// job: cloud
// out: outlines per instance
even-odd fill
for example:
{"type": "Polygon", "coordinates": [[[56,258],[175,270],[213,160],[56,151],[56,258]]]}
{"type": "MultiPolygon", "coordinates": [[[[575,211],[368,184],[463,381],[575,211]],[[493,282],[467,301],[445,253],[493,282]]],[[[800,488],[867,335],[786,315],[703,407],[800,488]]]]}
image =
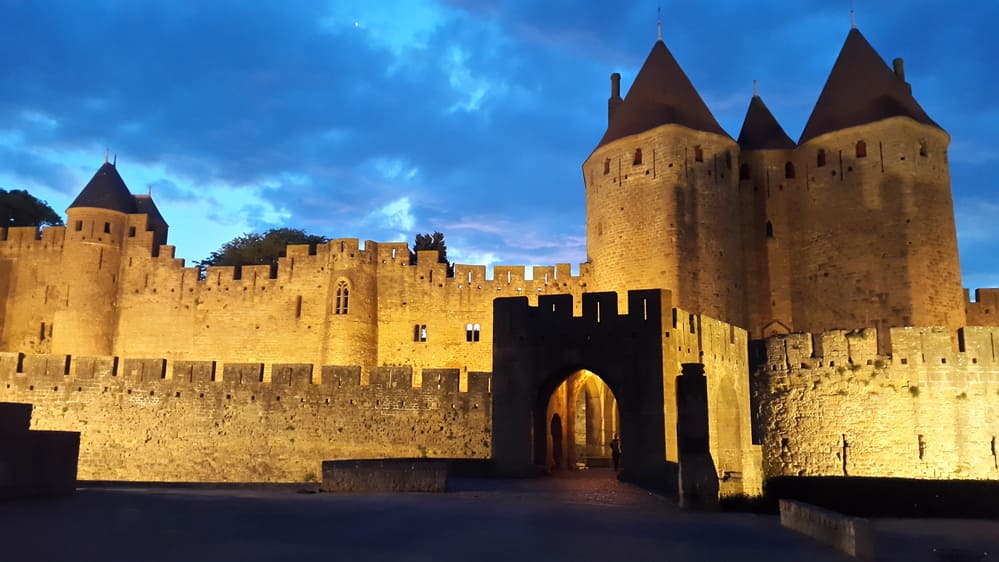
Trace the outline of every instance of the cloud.
{"type": "MultiPolygon", "coordinates": [[[[202,255],[243,231],[282,224],[332,236],[409,241],[417,231],[443,230],[455,254],[485,261],[544,264],[585,260],[585,202],[580,166],[605,131],[609,73],[621,71],[627,89],[656,38],[655,6],[640,3],[507,0],[423,0],[248,3],[231,0],[195,3],[102,1],[56,4],[44,0],[5,4],[0,59],[4,72],[4,95],[0,97],[0,183],[29,188],[66,205],[99,166],[106,146],[117,152],[125,181],[140,193],[150,184],[181,254],[202,255]]],[[[664,39],[724,128],[736,136],[757,78],[765,101],[792,137],[801,131],[850,26],[846,8],[821,0],[716,1],[711,4],[676,4],[663,11],[664,39]]],[[[999,118],[999,74],[988,70],[999,55],[995,42],[983,41],[999,17],[999,3],[980,1],[949,11],[934,3],[915,0],[902,9],[874,4],[857,7],[861,30],[886,59],[903,54],[916,98],[952,135],[951,167],[956,198],[989,200],[999,118]]],[[[962,238],[962,256],[968,256],[992,234],[973,233],[989,226],[971,222],[962,238]]]]}
{"type": "Polygon", "coordinates": [[[371,212],[362,222],[382,231],[395,230],[398,234],[393,239],[401,238],[406,239],[412,233],[416,220],[412,213],[412,206],[409,197],[402,197],[387,204],[371,212]]]}

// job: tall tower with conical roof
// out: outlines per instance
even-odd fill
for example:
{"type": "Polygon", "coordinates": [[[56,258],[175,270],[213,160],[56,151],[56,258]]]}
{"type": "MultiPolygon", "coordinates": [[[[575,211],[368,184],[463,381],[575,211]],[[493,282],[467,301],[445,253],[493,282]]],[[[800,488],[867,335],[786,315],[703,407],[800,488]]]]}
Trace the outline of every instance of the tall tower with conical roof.
{"type": "Polygon", "coordinates": [[[793,237],[790,261],[793,329],[812,331],[861,326],[878,327],[884,349],[889,326],[963,326],[965,318],[947,154],[949,136],[923,110],[912,95],[899,58],[890,69],[856,27],[850,31],[801,136],[792,161],[800,176],[787,199],[784,213],[793,237]]]}
{"type": "Polygon", "coordinates": [[[799,176],[793,160],[795,144],[785,132],[754,88],[754,95],[751,100],[738,139],[740,154],[738,174],[740,199],[742,203],[741,224],[746,256],[747,327],[753,337],[762,337],[778,333],[787,333],[793,325],[790,289],[792,273],[790,266],[791,242],[788,200],[787,196],[798,188],[799,176]]]}
{"type": "Polygon", "coordinates": [[[660,287],[672,290],[677,306],[742,325],[744,321],[743,255],[738,217],[737,182],[734,169],[738,158],[738,147],[719,125],[663,41],[657,40],[624,99],[620,99],[619,76],[613,75],[607,132],[583,165],[587,212],[587,250],[592,280],[588,289],[624,293],[630,289],[660,287]]]}
{"type": "Polygon", "coordinates": [[[167,225],[150,196],[135,196],[130,192],[113,164],[105,161],[67,210],[67,225],[61,264],[64,286],[60,292],[64,304],[54,317],[52,335],[52,350],[56,353],[71,353],[79,355],[111,355],[116,353],[115,338],[118,319],[117,301],[121,278],[125,273],[123,260],[130,250],[137,249],[147,256],[158,252],[159,246],[166,243],[167,225]]]}

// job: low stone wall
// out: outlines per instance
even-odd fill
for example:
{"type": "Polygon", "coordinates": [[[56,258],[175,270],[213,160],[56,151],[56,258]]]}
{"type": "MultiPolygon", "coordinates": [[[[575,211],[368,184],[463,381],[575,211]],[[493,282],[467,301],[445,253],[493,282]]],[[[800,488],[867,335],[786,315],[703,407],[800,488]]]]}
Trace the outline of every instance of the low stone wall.
{"type": "Polygon", "coordinates": [[[375,459],[365,460],[323,461],[322,466],[323,479],[320,490],[326,492],[434,492],[441,493],[447,490],[448,462],[443,460],[403,459],[375,459]]]}
{"type": "Polygon", "coordinates": [[[855,518],[797,501],[783,499],[779,501],[781,525],[815,539],[851,556],[863,560],[874,560],[873,532],[867,519],[855,518]]]}

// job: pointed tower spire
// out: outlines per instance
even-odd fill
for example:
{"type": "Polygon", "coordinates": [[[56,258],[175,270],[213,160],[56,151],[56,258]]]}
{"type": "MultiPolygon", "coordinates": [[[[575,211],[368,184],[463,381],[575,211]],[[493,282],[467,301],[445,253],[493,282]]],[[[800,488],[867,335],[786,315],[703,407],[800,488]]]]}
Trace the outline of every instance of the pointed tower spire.
{"type": "Polygon", "coordinates": [[[106,156],[105,162],[71,204],[69,209],[86,207],[111,210],[129,214],[135,212],[135,203],[134,198],[115,168],[106,156]]]}
{"type": "Polygon", "coordinates": [[[598,147],[623,137],[641,133],[666,124],[676,124],[694,130],[712,133],[728,137],[727,133],[723,130],[663,41],[657,41],[635,79],[623,101],[613,111],[613,117],[598,147]]]}
{"type": "Polygon", "coordinates": [[[907,117],[919,123],[939,128],[913,97],[904,79],[891,69],[857,29],[851,29],[801,136],[799,144],[826,133],[895,117],[907,117]]]}
{"type": "Polygon", "coordinates": [[[754,79],[754,95],[750,102],[738,140],[739,148],[744,151],[757,150],[790,149],[795,148],[795,144],[786,133],[755,90],[756,82],[754,79]]]}
{"type": "Polygon", "coordinates": [[[661,14],[661,6],[657,10],[657,41],[663,41],[662,25],[661,14]]]}

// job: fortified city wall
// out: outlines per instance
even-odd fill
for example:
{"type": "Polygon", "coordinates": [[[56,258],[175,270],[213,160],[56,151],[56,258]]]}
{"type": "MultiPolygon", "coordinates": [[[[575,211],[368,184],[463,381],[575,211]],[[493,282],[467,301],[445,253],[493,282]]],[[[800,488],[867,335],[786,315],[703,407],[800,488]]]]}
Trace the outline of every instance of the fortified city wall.
{"type": "Polygon", "coordinates": [[[763,432],[763,465],[766,476],[886,476],[931,479],[999,479],[996,441],[999,436],[999,328],[965,327],[956,332],[943,328],[893,328],[890,333],[891,355],[877,354],[878,337],[874,329],[851,332],[839,330],[818,334],[798,333],[773,337],[766,340],[767,364],[755,374],[754,404],[758,405],[763,432]]]}
{"type": "Polygon", "coordinates": [[[999,289],[995,288],[989,288],[987,289],[975,289],[975,300],[971,302],[969,291],[965,289],[965,303],[968,326],[999,326],[999,289]]]}
{"type": "Polygon", "coordinates": [[[146,357],[193,360],[214,356],[218,361],[301,362],[336,364],[436,366],[461,369],[463,389],[467,372],[491,370],[492,300],[500,296],[525,295],[534,302],[540,294],[578,294],[586,289],[587,263],[580,266],[580,276],[572,276],[569,264],[532,268],[530,280],[524,266],[494,266],[492,279],[486,277],[486,266],[455,265],[452,277],[433,251],[418,252],[417,264],[411,264],[407,244],[366,242],[362,249],[357,239],[337,239],[311,250],[308,246],[290,246],[275,271],[266,266],[191,268],[175,257],[173,246],[154,246],[151,233],[136,229],[143,236],[67,241],[65,226],[42,229],[10,228],[0,234],[0,293],[7,305],[0,313],[0,351],[146,357]],[[100,304],[101,311],[90,311],[85,324],[69,326],[82,301],[100,304]],[[90,271],[75,263],[75,275],[65,275],[65,255],[88,254],[90,271]],[[112,273],[106,272],[108,255],[120,248],[120,266],[112,273]],[[347,298],[339,302],[341,285],[347,298]]]}
{"type": "Polygon", "coordinates": [[[398,457],[486,458],[491,454],[491,421],[490,373],[468,373],[468,391],[459,391],[458,369],[421,369],[422,386],[413,385],[414,370],[409,367],[376,367],[368,369],[368,384],[361,384],[362,367],[302,364],[224,363],[219,362],[0,353],[0,401],[33,403],[32,428],[80,431],[79,477],[83,479],[148,481],[255,482],[303,481],[319,478],[321,461],[332,459],[398,457]]]}

